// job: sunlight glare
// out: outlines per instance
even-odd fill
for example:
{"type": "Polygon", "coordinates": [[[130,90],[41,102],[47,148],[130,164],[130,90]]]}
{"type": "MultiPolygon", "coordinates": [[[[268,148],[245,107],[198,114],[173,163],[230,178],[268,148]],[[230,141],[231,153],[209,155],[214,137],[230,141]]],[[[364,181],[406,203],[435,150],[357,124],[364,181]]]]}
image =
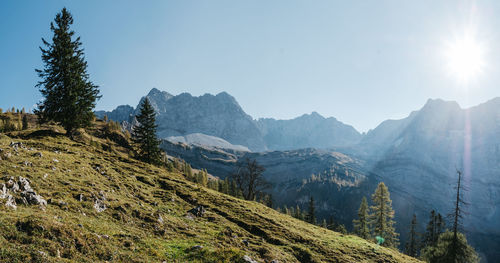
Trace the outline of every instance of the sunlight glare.
{"type": "Polygon", "coordinates": [[[460,82],[466,83],[479,75],[484,70],[484,47],[470,34],[466,34],[464,37],[456,39],[447,46],[446,54],[449,72],[460,82]]]}

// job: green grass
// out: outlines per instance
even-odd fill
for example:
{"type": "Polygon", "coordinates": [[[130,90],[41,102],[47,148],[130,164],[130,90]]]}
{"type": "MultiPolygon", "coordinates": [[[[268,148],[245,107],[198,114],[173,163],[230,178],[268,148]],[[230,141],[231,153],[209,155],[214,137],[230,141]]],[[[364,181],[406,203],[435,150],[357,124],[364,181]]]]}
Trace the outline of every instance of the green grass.
{"type": "Polygon", "coordinates": [[[32,188],[49,202],[44,211],[38,206],[18,205],[17,211],[4,207],[5,200],[0,200],[0,262],[107,262],[240,262],[245,254],[260,262],[275,260],[282,262],[420,262],[394,250],[382,247],[376,248],[376,244],[351,235],[345,235],[312,225],[277,212],[258,203],[245,201],[202,187],[186,180],[180,172],[169,172],[165,169],[140,162],[130,158],[123,142],[105,133],[102,123],[98,123],[98,127],[80,134],[74,141],[59,133],[63,130],[52,126],[0,135],[0,148],[11,153],[11,157],[0,161],[0,183],[4,183],[10,176],[30,178],[32,188]],[[204,205],[207,209],[205,217],[188,219],[185,212],[197,205],[204,205]],[[94,198],[104,192],[107,209],[98,214],[93,207],[94,198]],[[9,145],[12,141],[21,142],[29,149],[21,149],[16,155],[9,145]],[[33,166],[24,166],[23,161],[33,162],[33,166]],[[36,152],[42,152],[43,158],[35,157],[36,152]],[[81,193],[84,198],[83,202],[76,199],[81,193]],[[193,248],[199,244],[203,248],[193,248]],[[158,220],[161,215],[163,223],[158,220]]]}

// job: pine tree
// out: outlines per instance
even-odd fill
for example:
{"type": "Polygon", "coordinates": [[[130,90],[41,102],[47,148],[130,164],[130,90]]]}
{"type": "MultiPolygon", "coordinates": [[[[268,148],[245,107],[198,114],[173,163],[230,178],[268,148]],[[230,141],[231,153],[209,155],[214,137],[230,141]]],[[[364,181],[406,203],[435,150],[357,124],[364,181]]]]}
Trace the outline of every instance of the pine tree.
{"type": "Polygon", "coordinates": [[[435,246],[429,246],[423,249],[421,253],[421,257],[427,262],[432,263],[475,263],[479,262],[479,257],[475,251],[467,242],[465,235],[459,232],[455,235],[452,231],[447,231],[440,235],[437,242],[435,246]],[[456,253],[452,254],[450,248],[454,246],[453,243],[457,242],[456,244],[457,248],[456,253]]]}
{"type": "Polygon", "coordinates": [[[302,221],[301,214],[302,216],[301,211],[301,210],[299,206],[297,204],[296,207],[295,212],[293,216],[298,219],[301,219],[302,221]]]}
{"type": "Polygon", "coordinates": [[[362,200],[360,207],[358,211],[358,219],[354,220],[353,221],[354,229],[354,233],[360,237],[367,239],[370,237],[370,231],[368,223],[368,214],[369,210],[366,197],[363,197],[362,200]]]}
{"type": "Polygon", "coordinates": [[[395,232],[394,223],[394,212],[392,208],[392,203],[388,189],[383,182],[379,183],[379,184],[372,197],[373,206],[371,206],[370,223],[373,227],[373,236],[379,236],[385,239],[384,246],[396,248],[399,244],[399,234],[395,232]]]}
{"type": "Polygon", "coordinates": [[[25,113],[22,118],[22,129],[25,130],[29,128],[27,115],[25,113]]]}
{"type": "Polygon", "coordinates": [[[333,215],[329,217],[327,224],[327,228],[331,230],[334,230],[335,228],[335,223],[333,215]]]}
{"type": "Polygon", "coordinates": [[[143,102],[140,109],[140,114],[136,116],[138,123],[133,129],[132,139],[137,146],[138,150],[138,158],[148,163],[157,164],[161,161],[161,152],[159,148],[159,141],[156,136],[155,112],[148,100],[147,97],[143,102]]]}
{"type": "Polygon", "coordinates": [[[430,218],[428,223],[426,227],[426,231],[423,238],[422,246],[424,247],[431,246],[435,246],[437,242],[439,235],[445,231],[445,224],[441,215],[434,210],[432,210],[430,214],[430,218]]]}
{"type": "Polygon", "coordinates": [[[417,234],[416,230],[417,226],[417,221],[416,216],[414,213],[413,216],[410,227],[409,236],[405,246],[405,253],[410,256],[412,257],[416,257],[417,255],[418,244],[417,243],[417,234]]]}
{"type": "Polygon", "coordinates": [[[45,39],[41,38],[46,48],[40,47],[44,69],[37,69],[36,71],[41,79],[36,86],[40,91],[44,98],[39,104],[35,112],[38,116],[40,122],[55,121],[60,123],[66,130],[69,135],[75,129],[89,126],[94,117],[93,110],[96,104],[96,100],[100,98],[98,87],[90,81],[81,41],[79,37],[73,39],[75,32],[69,29],[73,22],[72,16],[66,8],[63,8],[61,12],[57,14],[54,21],[56,23],[51,23],[50,28],[53,33],[52,43],[48,43],[45,39]]]}
{"type": "Polygon", "coordinates": [[[306,221],[311,224],[316,224],[315,207],[314,199],[311,195],[309,203],[309,209],[308,213],[306,217],[306,221]]]}

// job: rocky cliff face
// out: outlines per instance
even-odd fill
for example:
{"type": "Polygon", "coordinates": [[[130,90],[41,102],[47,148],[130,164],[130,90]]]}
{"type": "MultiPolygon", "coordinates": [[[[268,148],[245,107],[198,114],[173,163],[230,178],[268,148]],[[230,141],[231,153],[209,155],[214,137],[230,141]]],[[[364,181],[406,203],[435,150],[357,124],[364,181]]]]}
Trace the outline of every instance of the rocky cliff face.
{"type": "Polygon", "coordinates": [[[160,91],[157,89],[152,89],[146,96],[141,99],[136,109],[131,112],[129,106],[120,106],[112,112],[106,112],[100,111],[95,113],[99,117],[106,115],[111,119],[118,121],[122,121],[133,122],[133,118],[126,118],[127,114],[137,115],[143,100],[147,97],[155,110],[157,114],[158,134],[159,138],[164,138],[174,136],[183,136],[197,133],[221,138],[235,145],[242,145],[247,147],[253,151],[262,151],[266,149],[261,133],[253,119],[243,111],[234,98],[228,94],[224,92],[214,95],[206,94],[199,97],[194,97],[188,93],[184,93],[174,96],[164,91],[160,91]]]}
{"type": "MultiPolygon", "coordinates": [[[[240,145],[248,148],[252,151],[299,149],[308,147],[323,148],[351,145],[359,141],[362,137],[353,127],[342,123],[333,118],[325,118],[315,112],[290,120],[261,119],[257,121],[245,113],[236,100],[232,96],[225,92],[214,95],[206,94],[199,97],[190,96],[189,92],[174,96],[166,92],[154,88],[144,97],[140,101],[135,109],[127,105],[123,105],[110,112],[97,111],[96,115],[101,118],[107,115],[110,119],[121,122],[134,123],[133,116],[139,114],[139,108],[145,97],[147,97],[157,113],[158,134],[161,138],[185,136],[198,137],[205,135],[220,138],[234,145],[240,145]]],[[[217,138],[209,141],[217,144],[217,138]]]]}
{"type": "Polygon", "coordinates": [[[419,218],[426,219],[428,211],[435,209],[443,214],[449,213],[453,206],[454,187],[457,179],[456,168],[464,171],[464,183],[468,190],[464,195],[466,200],[473,205],[465,208],[469,214],[464,221],[465,227],[472,244],[491,256],[492,251],[484,240],[485,234],[492,240],[500,240],[500,212],[496,209],[500,204],[500,123],[500,99],[497,98],[475,107],[463,110],[457,103],[430,99],[422,109],[401,120],[386,122],[367,134],[360,146],[367,162],[366,169],[372,173],[377,174],[393,191],[394,206],[399,215],[401,222],[409,222],[411,214],[416,211],[419,218]]]}
{"type": "Polygon", "coordinates": [[[264,137],[264,140],[269,149],[278,150],[286,150],[307,148],[309,147],[323,149],[340,146],[350,146],[357,143],[361,139],[362,135],[351,126],[343,123],[332,117],[325,118],[316,112],[309,114],[305,114],[292,120],[276,120],[271,118],[259,119],[258,123],[264,137]]]}

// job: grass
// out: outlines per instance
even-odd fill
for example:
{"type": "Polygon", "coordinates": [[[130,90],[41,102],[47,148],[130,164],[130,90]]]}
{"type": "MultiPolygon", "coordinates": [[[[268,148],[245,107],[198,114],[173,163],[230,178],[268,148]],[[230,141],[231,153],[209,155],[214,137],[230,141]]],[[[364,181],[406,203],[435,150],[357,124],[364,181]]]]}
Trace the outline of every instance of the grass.
{"type": "Polygon", "coordinates": [[[300,221],[257,203],[241,200],[200,186],[188,181],[180,172],[169,172],[165,169],[140,162],[129,157],[126,139],[116,134],[110,136],[105,130],[103,123],[97,123],[97,127],[81,133],[72,140],[62,134],[62,128],[51,126],[0,135],[0,148],[4,150],[0,155],[0,184],[6,182],[10,176],[30,178],[32,188],[49,202],[45,209],[35,206],[18,205],[16,211],[3,206],[5,200],[0,200],[0,262],[107,262],[242,262],[244,254],[261,263],[276,260],[280,262],[420,262],[394,250],[382,247],[377,248],[375,244],[351,235],[344,235],[300,221]],[[188,217],[185,212],[198,205],[204,205],[208,210],[203,217],[188,217]],[[104,196],[107,209],[99,214],[94,208],[94,200],[104,196]],[[8,145],[13,141],[22,143],[27,147],[16,152],[8,145]],[[32,166],[23,165],[25,161],[31,162],[32,166]],[[7,152],[12,153],[9,158],[4,157],[7,152]],[[37,157],[34,153],[42,153],[42,157],[37,157]]]}

